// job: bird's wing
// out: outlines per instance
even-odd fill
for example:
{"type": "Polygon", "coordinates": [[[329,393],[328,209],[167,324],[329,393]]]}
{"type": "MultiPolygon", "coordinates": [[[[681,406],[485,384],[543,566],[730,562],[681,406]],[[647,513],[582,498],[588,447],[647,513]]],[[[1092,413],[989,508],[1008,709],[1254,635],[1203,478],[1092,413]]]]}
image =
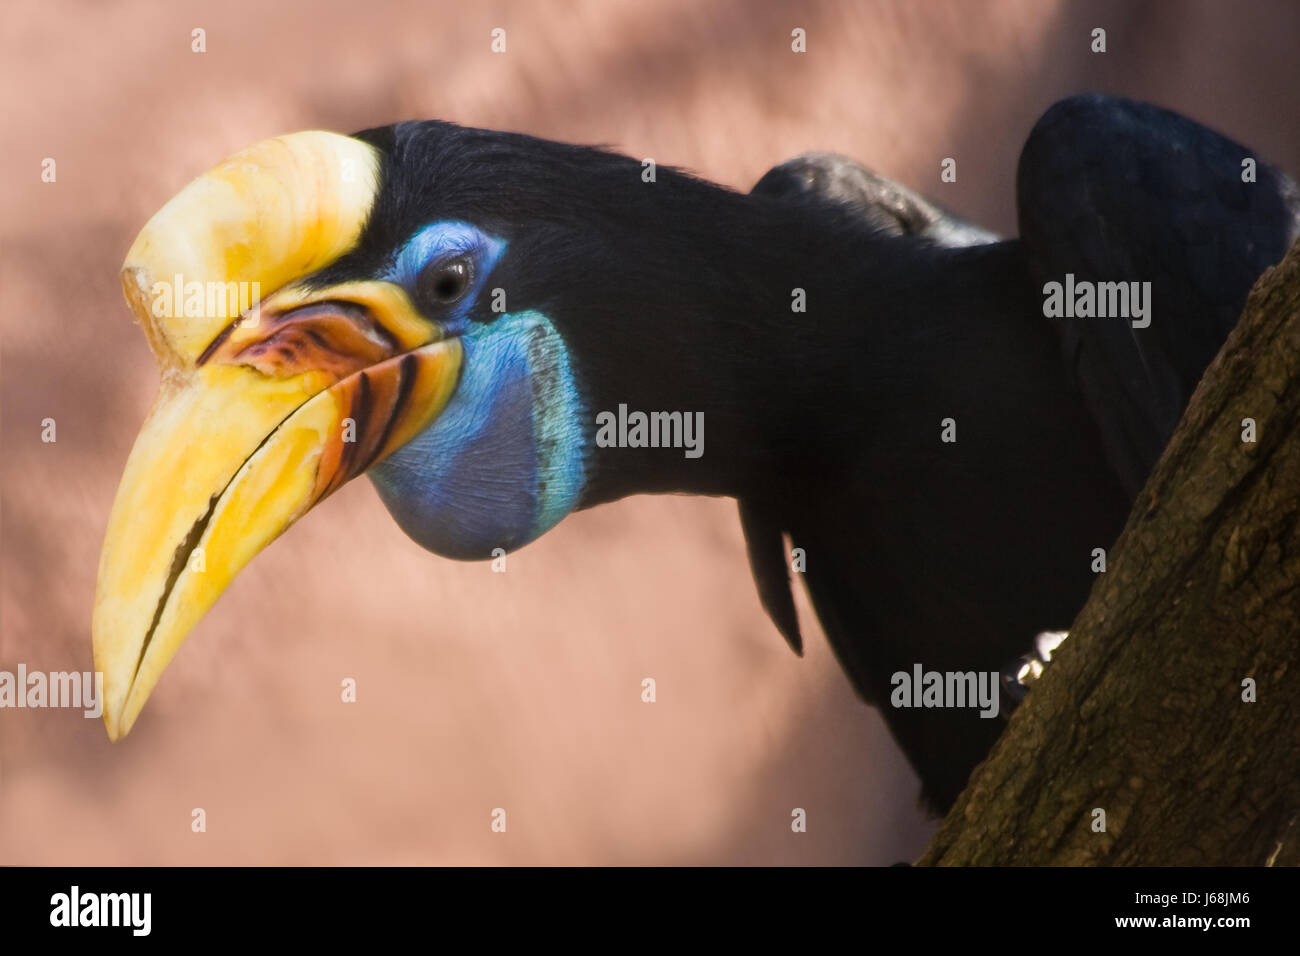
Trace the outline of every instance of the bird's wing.
{"type": "Polygon", "coordinates": [[[797,202],[830,202],[847,208],[873,225],[883,234],[923,236],[940,245],[954,247],[976,245],[998,241],[999,237],[950,213],[916,193],[841,155],[811,151],[770,169],[752,189],[751,193],[797,202]]]}
{"type": "Polygon", "coordinates": [[[1058,102],[1037,122],[1020,156],[1017,184],[1019,226],[1029,268],[1037,283],[1091,282],[1150,283],[1146,317],[1132,322],[1119,317],[1055,318],[1067,367],[1099,427],[1110,463],[1130,496],[1137,494],[1172,433],[1197,382],[1235,324],[1251,286],[1265,269],[1279,261],[1300,231],[1300,192],[1295,183],[1240,145],[1188,119],[1157,107],[1111,96],[1082,95],[1058,102]]]}
{"type": "MultiPolygon", "coordinates": [[[[946,211],[916,193],[841,155],[812,151],[770,169],[750,192],[790,202],[828,204],[845,209],[869,223],[880,235],[925,237],[938,245],[953,247],[979,245],[998,241],[999,237],[946,211]]],[[[786,530],[779,509],[760,501],[743,499],[737,502],[750,565],[763,608],[796,654],[802,654],[802,641],[790,583],[784,537],[786,530]]]]}

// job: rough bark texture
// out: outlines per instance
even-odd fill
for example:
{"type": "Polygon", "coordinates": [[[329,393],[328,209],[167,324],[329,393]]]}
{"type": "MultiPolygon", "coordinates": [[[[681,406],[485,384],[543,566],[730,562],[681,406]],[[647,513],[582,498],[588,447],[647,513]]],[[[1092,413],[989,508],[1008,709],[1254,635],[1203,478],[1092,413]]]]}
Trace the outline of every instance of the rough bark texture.
{"type": "Polygon", "coordinates": [[[1138,500],[1065,644],[951,811],[920,863],[951,865],[1059,864],[1254,865],[1300,862],[1300,248],[1297,242],[1283,262],[1258,280],[1238,325],[1198,386],[1178,429],[1138,500]],[[1255,420],[1257,442],[1243,442],[1243,418],[1255,420]],[[1244,679],[1254,679],[1256,702],[1243,702],[1244,679]],[[1094,830],[1095,808],[1105,810],[1105,832],[1094,830]]]}

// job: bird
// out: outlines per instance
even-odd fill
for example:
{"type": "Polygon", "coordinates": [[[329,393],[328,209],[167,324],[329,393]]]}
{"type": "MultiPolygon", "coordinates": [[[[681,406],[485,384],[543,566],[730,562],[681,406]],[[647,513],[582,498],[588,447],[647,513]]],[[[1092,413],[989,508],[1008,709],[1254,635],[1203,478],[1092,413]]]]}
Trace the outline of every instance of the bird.
{"type": "Polygon", "coordinates": [[[251,558],[344,482],[366,473],[398,526],[421,547],[450,559],[483,560],[528,545],[573,512],[639,494],[691,494],[734,498],[760,603],[796,654],[804,644],[792,589],[800,578],[832,649],[860,697],[877,709],[920,779],[923,801],[936,813],[950,807],[1004,724],[970,708],[898,706],[899,673],[991,673],[1048,629],[1066,629],[1092,587],[1094,549],[1110,547],[1203,371],[1233,327],[1252,283],[1300,233],[1300,194],[1291,180],[1243,147],[1180,114],[1121,97],[1084,93],[1056,103],[1035,123],[1017,170],[1018,237],[1000,238],[844,156],[812,152],[774,168],[747,194],[609,150],[432,120],[403,122],[346,135],[316,130],[274,137],[239,152],[183,189],[144,226],[122,265],[123,293],[161,368],[160,391],[127,461],[105,534],[91,628],[109,738],[125,736],[188,633],[251,558]],[[1148,323],[1051,312],[1046,289],[1065,282],[1150,283],[1148,323]]]}

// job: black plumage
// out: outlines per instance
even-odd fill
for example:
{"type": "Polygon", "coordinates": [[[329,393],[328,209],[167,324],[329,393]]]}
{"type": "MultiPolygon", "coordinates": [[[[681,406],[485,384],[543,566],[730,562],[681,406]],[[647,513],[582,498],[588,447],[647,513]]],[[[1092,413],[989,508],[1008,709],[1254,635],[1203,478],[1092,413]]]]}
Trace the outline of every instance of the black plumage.
{"type": "Polygon", "coordinates": [[[1129,494],[1135,496],[1171,435],[1197,382],[1238,319],[1250,288],[1265,268],[1279,262],[1300,231],[1300,191],[1294,182],[1242,146],[1186,118],[1152,105],[1113,97],[1083,96],[1059,102],[1037,123],[1022,152],[1017,181],[1019,224],[1031,274],[1037,285],[1068,272],[1089,281],[1150,281],[1161,319],[1139,334],[1124,324],[1065,318],[1057,324],[1066,368],[1105,433],[1108,457],[1129,494]],[[1244,177],[1244,160],[1254,161],[1253,178],[1244,177]]]}
{"type": "MultiPolygon", "coordinates": [[[[988,351],[969,347],[966,358],[987,372],[983,397],[971,389],[948,407],[959,422],[997,426],[987,413],[1004,416],[1003,430],[1025,429],[1018,444],[982,441],[975,460],[943,453],[922,428],[895,434],[902,471],[892,471],[884,489],[858,491],[859,508],[759,508],[740,504],[751,552],[766,551],[769,561],[754,560],[755,579],[774,620],[792,644],[783,580],[770,570],[783,530],[833,559],[830,569],[808,567],[807,584],[823,626],[862,695],[877,705],[923,781],[926,797],[939,810],[950,805],[1001,729],[956,710],[898,711],[888,706],[888,676],[918,660],[937,670],[987,669],[1037,630],[1068,627],[1090,585],[1089,551],[1111,544],[1204,370],[1236,322],[1252,283],[1300,235],[1300,194],[1294,182],[1233,141],[1168,110],[1120,98],[1086,94],[1059,102],[1038,121],[1022,153],[1017,177],[1020,240],[985,246],[988,235],[842,157],[812,154],[771,170],[755,188],[809,205],[831,200],[891,235],[919,235],[949,247],[982,246],[958,255],[981,273],[970,281],[956,268],[933,274],[937,286],[972,298],[948,323],[1000,322],[1010,339],[988,351]],[[1154,321],[1140,331],[1120,318],[1043,318],[1041,289],[1068,273],[1085,282],[1150,282],[1154,321]],[[842,543],[858,537],[895,556],[872,564],[864,588],[842,543]],[[995,401],[1020,392],[1019,410],[995,401]],[[1242,176],[1246,158],[1255,160],[1254,176],[1242,176]],[[1000,482],[982,466],[1003,466],[1000,482]],[[918,503],[936,504],[927,518],[918,503]]],[[[937,370],[943,366],[918,332],[909,358],[937,370]]]]}
{"type": "Polygon", "coordinates": [[[428,221],[464,219],[509,243],[492,282],[508,291],[511,307],[543,311],[567,341],[582,402],[590,413],[619,407],[704,413],[706,453],[692,460],[671,449],[589,447],[583,508],[637,493],[681,492],[735,497],[763,605],[796,652],[802,644],[789,584],[787,539],[806,553],[805,584],[832,646],[861,696],[878,707],[937,808],[949,805],[1003,727],[972,710],[892,708],[891,675],[900,670],[993,671],[1028,647],[1036,631],[1068,627],[1092,585],[1091,551],[1111,544],[1197,379],[1230,329],[1253,279],[1282,255],[1300,220],[1294,184],[1260,162],[1257,182],[1241,182],[1242,148],[1172,113],[1112,98],[1079,97],[1053,107],[1032,133],[1018,172],[1022,239],[1003,242],[850,162],[821,154],[786,163],[745,196],[661,166],[647,183],[640,162],[608,152],[440,123],[404,124],[360,134],[383,150],[383,189],[358,247],[315,279],[321,284],[377,273],[403,238],[428,221]],[[1154,282],[1152,327],[1136,331],[1122,320],[1053,321],[1043,317],[1043,282],[1068,272],[1098,280],[1154,282]],[[957,442],[940,442],[941,420],[955,419],[957,442]],[[795,289],[805,296],[806,312],[791,309],[795,289]]]}

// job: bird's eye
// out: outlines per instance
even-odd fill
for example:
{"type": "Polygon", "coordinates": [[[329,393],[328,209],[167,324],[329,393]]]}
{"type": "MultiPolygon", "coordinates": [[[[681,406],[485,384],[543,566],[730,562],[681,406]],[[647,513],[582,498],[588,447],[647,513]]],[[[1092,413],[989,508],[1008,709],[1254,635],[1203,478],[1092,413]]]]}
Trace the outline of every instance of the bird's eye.
{"type": "Polygon", "coordinates": [[[472,268],[469,260],[464,256],[430,265],[421,275],[420,281],[421,290],[434,302],[441,304],[450,304],[461,298],[470,287],[472,276],[472,268]]]}

